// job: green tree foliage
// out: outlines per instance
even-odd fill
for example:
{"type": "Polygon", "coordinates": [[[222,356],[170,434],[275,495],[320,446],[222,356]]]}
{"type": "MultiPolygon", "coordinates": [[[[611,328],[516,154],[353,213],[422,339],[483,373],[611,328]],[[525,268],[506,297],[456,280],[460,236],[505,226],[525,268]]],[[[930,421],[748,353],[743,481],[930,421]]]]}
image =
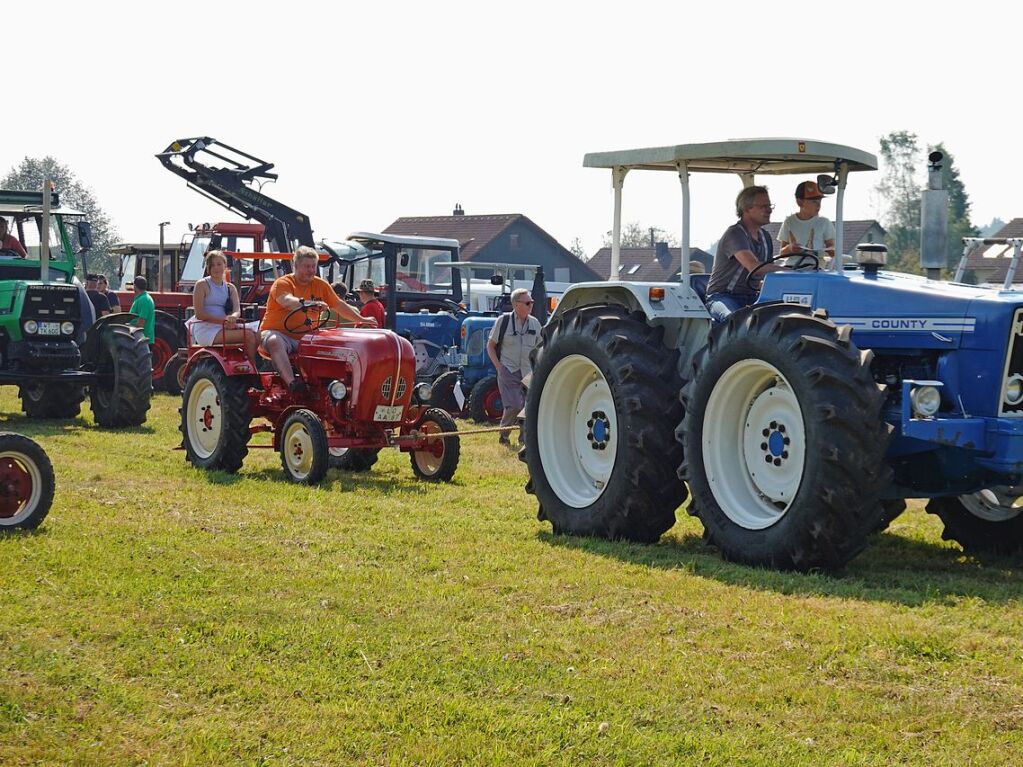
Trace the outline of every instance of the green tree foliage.
{"type": "MultiPolygon", "coordinates": [[[[109,250],[120,238],[111,219],[99,204],[92,190],[81,181],[70,168],[49,156],[41,158],[25,157],[20,164],[12,168],[0,182],[0,187],[13,190],[39,191],[46,179],[52,181],[60,194],[61,204],[82,211],[92,226],[93,248],[87,255],[90,271],[108,273],[111,283],[116,283],[116,257],[110,255],[109,250]]],[[[77,240],[76,233],[72,227],[71,235],[73,240],[77,240]]]]}
{"type": "MultiPolygon", "coordinates": [[[[665,242],[671,247],[678,247],[679,243],[678,237],[659,228],[646,226],[634,221],[623,225],[621,233],[621,247],[637,248],[642,247],[652,247],[657,242],[665,242]]],[[[612,232],[607,232],[603,238],[603,247],[612,247],[612,232]]]]}
{"type": "Polygon", "coordinates": [[[916,172],[922,160],[916,134],[898,130],[880,138],[880,153],[884,175],[877,189],[885,206],[883,223],[888,233],[888,261],[891,270],[920,273],[919,243],[920,237],[921,186],[916,172]]]}

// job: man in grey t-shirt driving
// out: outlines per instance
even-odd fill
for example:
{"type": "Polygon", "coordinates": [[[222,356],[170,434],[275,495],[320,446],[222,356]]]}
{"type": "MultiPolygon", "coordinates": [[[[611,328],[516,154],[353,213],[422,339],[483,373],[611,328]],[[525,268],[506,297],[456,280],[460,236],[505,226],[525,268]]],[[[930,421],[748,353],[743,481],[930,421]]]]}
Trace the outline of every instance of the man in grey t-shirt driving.
{"type": "MultiPolygon", "coordinates": [[[[722,320],[738,309],[755,303],[760,289],[748,286],[747,279],[751,271],[773,258],[773,243],[771,237],[763,228],[770,220],[770,214],[773,209],[767,188],[763,186],[751,186],[743,189],[736,198],[736,214],[739,218],[736,224],[729,227],[719,241],[708,286],[706,303],[711,316],[716,320],[722,320]]],[[[761,268],[760,273],[781,270],[781,265],[769,264],[761,268]]]]}

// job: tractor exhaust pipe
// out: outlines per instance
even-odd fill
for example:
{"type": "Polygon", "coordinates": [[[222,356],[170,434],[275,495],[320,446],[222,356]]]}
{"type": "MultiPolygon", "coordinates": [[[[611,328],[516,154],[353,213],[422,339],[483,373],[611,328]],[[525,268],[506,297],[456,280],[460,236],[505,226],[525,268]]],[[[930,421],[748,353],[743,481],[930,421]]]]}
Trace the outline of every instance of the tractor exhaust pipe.
{"type": "Polygon", "coordinates": [[[922,192],[921,207],[921,240],[920,245],[921,265],[926,271],[927,279],[940,280],[941,270],[947,266],[947,230],[949,197],[944,185],[942,170],[944,159],[943,153],[933,150],[928,157],[928,187],[922,192]]]}

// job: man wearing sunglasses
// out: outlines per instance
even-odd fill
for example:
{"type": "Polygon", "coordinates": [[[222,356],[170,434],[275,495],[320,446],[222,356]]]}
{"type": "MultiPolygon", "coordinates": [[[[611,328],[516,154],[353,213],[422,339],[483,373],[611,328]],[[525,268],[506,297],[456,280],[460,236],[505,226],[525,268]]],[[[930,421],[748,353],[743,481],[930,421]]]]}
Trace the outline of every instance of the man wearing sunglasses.
{"type": "MultiPolygon", "coordinates": [[[[771,203],[767,188],[763,186],[751,186],[743,189],[736,198],[736,215],[740,218],[737,223],[729,227],[719,241],[708,286],[706,303],[711,316],[716,320],[722,320],[735,311],[756,302],[759,292],[758,287],[752,287],[746,283],[750,272],[773,257],[773,243],[771,237],[763,228],[770,220],[770,215],[774,207],[771,203]]],[[[772,264],[762,267],[759,274],[780,270],[782,266],[772,264]]]]}
{"type": "Polygon", "coordinates": [[[530,314],[534,303],[527,289],[516,289],[510,294],[512,311],[501,315],[494,324],[488,340],[487,352],[497,371],[498,384],[503,406],[503,413],[500,425],[507,428],[500,432],[499,443],[506,445],[511,445],[509,434],[518,414],[524,405],[524,398],[521,384],[523,377],[531,372],[530,353],[539,341],[541,328],[540,322],[530,314]]]}

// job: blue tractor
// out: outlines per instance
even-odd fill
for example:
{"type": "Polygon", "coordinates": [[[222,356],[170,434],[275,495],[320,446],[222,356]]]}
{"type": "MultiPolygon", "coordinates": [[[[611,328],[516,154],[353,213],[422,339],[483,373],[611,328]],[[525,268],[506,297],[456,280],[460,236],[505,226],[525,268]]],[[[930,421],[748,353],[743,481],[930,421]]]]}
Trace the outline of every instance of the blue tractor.
{"type": "Polygon", "coordinates": [[[706,539],[728,559],[753,565],[803,570],[841,568],[904,508],[906,498],[923,498],[944,524],[944,535],[972,553],[1015,553],[1023,546],[1023,295],[1006,282],[1001,290],[885,271],[883,246],[862,247],[851,265],[842,256],[842,207],[849,173],[877,169],[874,155],[848,147],[808,140],[770,139],[684,145],[588,154],[583,165],[612,170],[615,205],[611,275],[619,250],[621,195],[626,173],[640,169],[677,173],[682,188],[682,253],[689,253],[690,173],[736,173],[745,187],[766,174],[819,174],[818,183],[836,188],[836,257],[831,265],[766,273],[758,302],[714,323],[701,300],[704,275],[691,275],[684,257],[680,283],[588,283],[569,288],[545,328],[528,387],[523,457],[531,475],[526,489],[539,499],[539,519],[551,521],[555,532],[652,542],[671,527],[681,504],[703,524],[706,539]]]}

